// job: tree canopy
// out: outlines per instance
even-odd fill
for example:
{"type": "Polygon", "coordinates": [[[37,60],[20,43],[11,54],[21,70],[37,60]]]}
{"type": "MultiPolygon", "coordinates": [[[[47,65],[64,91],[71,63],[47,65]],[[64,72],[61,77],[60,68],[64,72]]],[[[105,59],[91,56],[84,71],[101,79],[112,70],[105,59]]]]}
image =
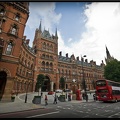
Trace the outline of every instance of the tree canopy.
{"type": "Polygon", "coordinates": [[[117,59],[113,59],[115,60],[110,60],[112,61],[108,62],[104,69],[104,76],[105,78],[113,81],[120,82],[120,61],[117,60],[117,59]]]}
{"type": "Polygon", "coordinates": [[[45,77],[43,74],[39,74],[37,77],[36,90],[40,90],[38,89],[42,87],[44,83],[45,77]]]}
{"type": "Polygon", "coordinates": [[[65,79],[62,77],[61,76],[59,83],[60,81],[61,88],[64,89],[65,85],[65,79]]]}

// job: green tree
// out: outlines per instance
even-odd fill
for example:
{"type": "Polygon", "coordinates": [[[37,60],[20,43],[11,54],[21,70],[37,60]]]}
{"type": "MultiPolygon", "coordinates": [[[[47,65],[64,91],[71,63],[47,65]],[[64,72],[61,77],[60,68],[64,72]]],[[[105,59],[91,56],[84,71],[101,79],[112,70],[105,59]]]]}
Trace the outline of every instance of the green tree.
{"type": "Polygon", "coordinates": [[[65,79],[62,77],[61,77],[59,82],[60,82],[61,89],[64,89],[65,87],[65,79]]]}
{"type": "Polygon", "coordinates": [[[37,77],[36,90],[38,91],[38,95],[39,97],[39,92],[43,85],[45,80],[45,76],[43,74],[39,74],[37,77]]]}
{"type": "Polygon", "coordinates": [[[119,61],[116,59],[115,59],[111,61],[107,63],[107,64],[104,69],[104,76],[105,78],[113,81],[120,82],[120,61],[119,61]]]}

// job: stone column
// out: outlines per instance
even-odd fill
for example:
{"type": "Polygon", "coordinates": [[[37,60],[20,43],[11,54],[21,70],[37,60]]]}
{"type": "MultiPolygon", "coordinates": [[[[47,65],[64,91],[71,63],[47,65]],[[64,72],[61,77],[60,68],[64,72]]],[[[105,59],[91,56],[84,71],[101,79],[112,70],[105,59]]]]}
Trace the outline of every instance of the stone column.
{"type": "Polygon", "coordinates": [[[80,89],[80,84],[78,84],[78,89],[80,89]]]}
{"type": "Polygon", "coordinates": [[[56,77],[56,89],[59,89],[59,72],[57,68],[56,77]]]}
{"type": "Polygon", "coordinates": [[[32,88],[32,92],[35,92],[35,88],[36,84],[35,78],[33,82],[32,84],[33,84],[32,88]]]}
{"type": "Polygon", "coordinates": [[[51,91],[53,91],[53,81],[51,81],[51,91]]]}

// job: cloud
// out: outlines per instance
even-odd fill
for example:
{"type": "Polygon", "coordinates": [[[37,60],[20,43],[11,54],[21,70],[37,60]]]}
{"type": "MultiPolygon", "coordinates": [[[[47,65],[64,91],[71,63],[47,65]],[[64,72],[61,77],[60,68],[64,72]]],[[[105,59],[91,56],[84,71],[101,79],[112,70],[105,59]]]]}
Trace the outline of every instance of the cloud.
{"type": "Polygon", "coordinates": [[[69,38],[68,41],[68,43],[72,41],[72,38],[69,38]]]}
{"type": "Polygon", "coordinates": [[[102,61],[106,55],[105,46],[106,44],[111,54],[112,55],[116,58],[119,59],[120,57],[120,53],[119,55],[118,49],[120,50],[118,45],[119,45],[120,41],[119,43],[120,35],[119,36],[120,27],[120,23],[119,25],[120,17],[120,12],[117,11],[120,9],[120,3],[116,3],[111,2],[105,3],[106,2],[102,3],[96,2],[98,3],[93,3],[87,7],[89,8],[85,10],[85,15],[86,15],[88,19],[86,23],[87,32],[83,34],[83,40],[84,42],[87,41],[86,43],[90,43],[87,45],[85,45],[85,47],[88,46],[88,56],[90,56],[94,58],[95,60],[100,61],[100,58],[102,61]],[[93,47],[93,42],[95,46],[94,45],[94,50],[93,47]],[[91,54],[90,52],[91,50],[91,54]]]}
{"type": "Polygon", "coordinates": [[[112,3],[106,2],[108,3],[102,2],[94,2],[94,3],[87,5],[87,9],[85,9],[84,14],[86,15],[87,19],[85,26],[86,28],[86,32],[83,32],[82,35],[81,39],[79,39],[79,41],[70,43],[72,44],[68,51],[72,49],[72,50],[76,56],[78,56],[86,54],[88,59],[88,61],[93,59],[94,60],[95,60],[97,64],[100,64],[102,60],[105,60],[106,54],[105,44],[107,46],[109,51],[110,51],[111,56],[113,56],[119,60],[120,60],[120,55],[119,53],[120,49],[119,45],[120,41],[120,32],[119,34],[120,28],[120,23],[119,25],[120,17],[120,11],[119,13],[120,7],[120,3],[116,3],[110,2],[112,3]]]}
{"type": "Polygon", "coordinates": [[[55,13],[55,3],[53,2],[31,2],[30,5],[30,16],[28,20],[27,25],[28,25],[30,29],[37,28],[39,27],[40,21],[41,19],[42,21],[42,28],[43,30],[45,26],[45,29],[49,29],[50,32],[52,32],[52,25],[57,26],[57,24],[59,24],[60,19],[62,15],[61,13],[59,14],[55,13]]]}
{"type": "MultiPolygon", "coordinates": [[[[93,59],[98,64],[100,64],[102,60],[105,60],[106,54],[105,44],[107,46],[109,51],[111,55],[119,60],[120,60],[120,55],[119,53],[120,49],[119,44],[120,46],[120,32],[119,34],[120,28],[120,22],[119,24],[120,18],[120,3],[118,2],[93,2],[90,4],[88,4],[84,10],[84,13],[79,13],[86,16],[85,19],[85,24],[86,30],[81,34],[80,32],[80,35],[77,41],[72,38],[68,39],[69,44],[67,45],[64,43],[65,41],[62,36],[63,36],[60,31],[62,30],[58,29],[58,52],[62,50],[63,57],[67,52],[70,57],[74,52],[75,57],[83,55],[87,55],[88,62],[89,61],[93,59]]],[[[27,25],[31,30],[35,29],[39,27],[40,19],[42,19],[42,27],[45,27],[45,29],[49,28],[50,33],[52,32],[53,26],[58,25],[62,17],[62,15],[60,12],[59,14],[55,12],[56,7],[54,2],[48,2],[50,3],[42,2],[38,2],[41,4],[37,4],[37,2],[32,2],[30,5],[30,16],[28,20],[27,25]]],[[[34,37],[34,33],[33,31],[33,35],[34,37]]]]}

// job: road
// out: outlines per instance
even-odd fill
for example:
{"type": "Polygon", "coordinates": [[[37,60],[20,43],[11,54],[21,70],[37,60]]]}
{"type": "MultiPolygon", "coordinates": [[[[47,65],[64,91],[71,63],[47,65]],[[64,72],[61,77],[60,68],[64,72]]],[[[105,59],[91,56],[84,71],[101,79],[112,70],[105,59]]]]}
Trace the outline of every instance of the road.
{"type": "Polygon", "coordinates": [[[61,102],[57,104],[51,104],[47,106],[43,109],[27,110],[29,111],[16,112],[0,114],[0,118],[120,118],[120,102],[114,103],[104,103],[99,101],[95,102],[94,101],[90,102],[83,102],[79,103],[65,102],[61,102]]]}

